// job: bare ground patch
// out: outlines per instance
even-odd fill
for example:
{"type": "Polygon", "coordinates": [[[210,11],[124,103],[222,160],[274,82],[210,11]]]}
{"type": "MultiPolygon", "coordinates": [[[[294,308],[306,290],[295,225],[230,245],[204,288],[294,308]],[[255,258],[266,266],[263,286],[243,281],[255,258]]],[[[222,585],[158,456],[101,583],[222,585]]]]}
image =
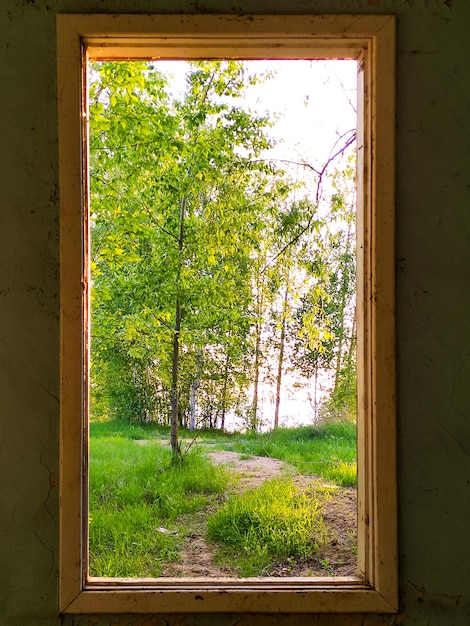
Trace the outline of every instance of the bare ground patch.
{"type": "MultiPolygon", "coordinates": [[[[276,564],[268,575],[275,577],[292,576],[296,577],[311,576],[339,576],[354,575],[356,571],[356,488],[334,488],[331,498],[325,500],[323,507],[323,514],[330,531],[329,540],[319,556],[307,560],[276,564]]],[[[205,539],[207,517],[224,501],[224,496],[220,496],[210,506],[201,511],[183,516],[180,521],[185,536],[180,562],[169,564],[164,571],[164,576],[187,577],[237,577],[237,572],[230,567],[213,564],[217,546],[205,539]]],[[[319,485],[319,478],[298,474],[295,468],[285,462],[267,457],[245,457],[236,452],[224,451],[215,451],[207,453],[215,464],[224,464],[239,477],[233,490],[239,493],[258,486],[270,479],[284,475],[291,475],[298,486],[302,489],[309,490],[319,485]]]]}

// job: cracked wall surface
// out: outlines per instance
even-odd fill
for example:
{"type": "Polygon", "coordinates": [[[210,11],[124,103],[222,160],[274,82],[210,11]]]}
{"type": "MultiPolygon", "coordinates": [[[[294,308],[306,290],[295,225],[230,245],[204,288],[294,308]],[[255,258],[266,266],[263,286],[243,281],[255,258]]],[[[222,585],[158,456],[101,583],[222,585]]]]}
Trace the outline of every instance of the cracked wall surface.
{"type": "Polygon", "coordinates": [[[0,626],[158,626],[162,625],[257,626],[393,624],[439,626],[467,626],[470,622],[470,124],[470,3],[463,0],[205,0],[2,0],[0,7],[1,90],[0,111],[0,407],[0,626]],[[394,617],[352,616],[262,616],[218,615],[68,617],[61,622],[57,612],[58,514],[58,450],[59,312],[58,181],[55,19],[57,12],[113,12],[317,13],[321,12],[396,13],[398,20],[397,63],[397,306],[400,613],[394,617]]]}

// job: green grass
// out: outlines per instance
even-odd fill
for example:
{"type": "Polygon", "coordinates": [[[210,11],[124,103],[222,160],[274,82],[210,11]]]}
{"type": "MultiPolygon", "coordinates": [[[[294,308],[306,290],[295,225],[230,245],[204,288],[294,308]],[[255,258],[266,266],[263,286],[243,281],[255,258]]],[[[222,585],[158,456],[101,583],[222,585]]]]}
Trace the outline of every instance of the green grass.
{"type": "Polygon", "coordinates": [[[90,438],[93,439],[113,437],[121,437],[127,439],[140,440],[167,437],[169,436],[169,427],[160,426],[151,424],[147,425],[139,425],[134,423],[130,423],[123,420],[104,420],[102,421],[95,421],[90,423],[90,438]]]}
{"type": "MultiPolygon", "coordinates": [[[[94,422],[90,427],[90,465],[89,488],[90,514],[89,534],[90,575],[101,577],[157,577],[164,574],[165,564],[179,559],[185,532],[182,516],[194,513],[214,503],[216,495],[227,491],[231,470],[213,466],[203,453],[206,445],[240,452],[244,459],[253,456],[268,456],[290,462],[303,474],[321,476],[328,483],[343,485],[356,485],[356,425],[346,422],[332,422],[312,427],[281,428],[269,433],[226,434],[219,431],[201,431],[196,444],[180,466],[172,464],[170,447],[160,442],[169,438],[168,427],[141,426],[120,421],[94,422]],[[135,440],[147,440],[145,445],[135,440]]],[[[276,560],[305,557],[315,552],[324,540],[326,533],[318,502],[325,494],[300,492],[288,478],[271,481],[240,496],[232,496],[209,520],[209,536],[219,544],[219,559],[236,567],[240,576],[254,576],[266,574],[276,560]]],[[[195,435],[180,429],[180,436],[188,440],[195,435]]]]}
{"type": "Polygon", "coordinates": [[[241,577],[266,575],[274,562],[287,559],[304,558],[317,554],[327,537],[327,530],[320,509],[319,501],[314,493],[307,493],[296,487],[291,479],[282,478],[268,481],[259,487],[231,497],[225,505],[208,519],[208,537],[223,546],[219,553],[219,558],[236,566],[241,577]]]}
{"type": "MultiPolygon", "coordinates": [[[[151,439],[160,440],[169,440],[170,436],[170,426],[164,426],[152,423],[139,425],[139,424],[127,422],[124,420],[99,420],[90,422],[90,439],[113,437],[122,437],[127,439],[142,440],[147,440],[151,439]]],[[[180,438],[187,440],[195,439],[196,443],[206,443],[210,444],[229,441],[239,436],[238,434],[225,432],[219,429],[208,429],[198,430],[191,432],[187,429],[179,427],[179,434],[180,438]]]]}
{"type": "Polygon", "coordinates": [[[266,433],[248,433],[242,436],[234,437],[220,444],[224,449],[237,451],[245,455],[265,456],[287,461],[296,467],[302,474],[311,475],[317,475],[334,484],[344,486],[355,486],[357,482],[356,471],[356,427],[353,422],[345,421],[332,421],[313,426],[307,426],[295,428],[282,428],[266,433]]]}
{"type": "MultiPolygon", "coordinates": [[[[219,430],[204,430],[191,433],[185,429],[180,429],[180,437],[189,440],[196,437],[196,445],[191,447],[191,451],[202,444],[214,444],[220,448],[239,452],[247,458],[251,456],[266,456],[290,462],[303,474],[320,476],[332,483],[343,486],[356,486],[356,427],[353,421],[326,421],[318,425],[293,428],[282,428],[266,433],[225,433],[219,430]]],[[[169,427],[150,425],[141,426],[120,421],[93,422],[90,426],[90,436],[92,440],[114,437],[138,440],[169,440],[169,427]]],[[[183,443],[182,450],[187,447],[183,443]]]]}
{"type": "Polygon", "coordinates": [[[190,454],[182,465],[171,465],[171,453],[168,447],[153,443],[142,445],[123,437],[102,437],[90,440],[90,474],[89,485],[90,519],[89,530],[90,576],[132,577],[160,576],[163,562],[178,559],[182,537],[172,531],[176,518],[180,515],[197,511],[207,505],[211,495],[224,492],[230,475],[221,468],[216,468],[203,456],[196,452],[190,454]]]}

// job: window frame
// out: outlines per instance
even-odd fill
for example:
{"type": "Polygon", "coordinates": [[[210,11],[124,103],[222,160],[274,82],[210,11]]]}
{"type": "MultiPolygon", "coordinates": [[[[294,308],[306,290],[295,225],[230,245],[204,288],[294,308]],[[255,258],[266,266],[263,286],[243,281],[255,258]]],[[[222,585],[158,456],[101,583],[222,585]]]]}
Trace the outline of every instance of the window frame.
{"type": "Polygon", "coordinates": [[[60,547],[59,604],[61,613],[194,613],[198,612],[305,613],[392,613],[398,610],[395,366],[394,222],[395,164],[395,16],[386,15],[309,15],[295,16],[59,14],[57,18],[58,90],[59,122],[61,372],[60,389],[60,547]],[[88,180],[86,64],[93,59],[152,59],[159,58],[346,58],[358,60],[358,144],[357,281],[358,457],[358,575],[350,577],[223,579],[104,579],[87,577],[88,518],[87,507],[87,381],[89,304],[88,299],[88,180]]]}

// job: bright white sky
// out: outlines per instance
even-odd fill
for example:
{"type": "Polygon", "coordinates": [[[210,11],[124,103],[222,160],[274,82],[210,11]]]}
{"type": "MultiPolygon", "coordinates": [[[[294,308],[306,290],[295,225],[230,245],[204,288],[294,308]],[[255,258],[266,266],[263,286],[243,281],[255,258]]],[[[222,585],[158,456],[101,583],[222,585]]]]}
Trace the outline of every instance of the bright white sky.
{"type": "MultiPolygon", "coordinates": [[[[252,73],[269,70],[275,72],[275,77],[249,89],[245,101],[249,107],[259,113],[279,118],[276,126],[272,130],[273,136],[282,143],[269,155],[276,158],[299,161],[303,159],[318,169],[326,162],[338,137],[356,126],[357,74],[357,62],[341,60],[315,61],[301,60],[281,60],[277,61],[248,61],[252,73]]],[[[184,89],[184,76],[186,63],[182,61],[159,61],[157,65],[174,76],[176,92],[184,89]]]]}

